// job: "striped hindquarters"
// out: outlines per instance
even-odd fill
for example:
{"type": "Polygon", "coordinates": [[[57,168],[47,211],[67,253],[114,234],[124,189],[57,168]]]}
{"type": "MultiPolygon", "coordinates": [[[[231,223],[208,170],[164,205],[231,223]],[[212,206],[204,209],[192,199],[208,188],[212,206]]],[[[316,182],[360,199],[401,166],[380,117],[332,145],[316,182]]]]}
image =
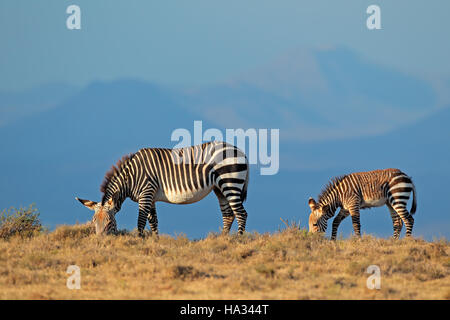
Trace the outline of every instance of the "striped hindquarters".
{"type": "Polygon", "coordinates": [[[397,211],[407,210],[407,203],[410,197],[411,193],[413,193],[413,201],[411,209],[409,214],[414,214],[417,206],[416,201],[416,193],[414,184],[409,176],[400,171],[390,179],[388,185],[388,189],[387,194],[388,200],[391,206],[397,211]]]}
{"type": "Polygon", "coordinates": [[[213,179],[216,185],[221,191],[224,196],[231,202],[234,202],[238,199],[241,203],[245,201],[247,194],[247,189],[249,177],[249,165],[245,154],[241,150],[234,146],[226,143],[215,144],[214,150],[211,155],[212,159],[212,173],[213,179]]]}

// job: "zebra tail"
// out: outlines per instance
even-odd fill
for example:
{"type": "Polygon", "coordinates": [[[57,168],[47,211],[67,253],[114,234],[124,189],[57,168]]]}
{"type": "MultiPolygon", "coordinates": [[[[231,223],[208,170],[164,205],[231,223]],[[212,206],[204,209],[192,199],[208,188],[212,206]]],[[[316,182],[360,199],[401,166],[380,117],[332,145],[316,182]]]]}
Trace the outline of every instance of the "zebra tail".
{"type": "Polygon", "coordinates": [[[417,207],[416,192],[416,191],[414,183],[413,184],[413,189],[412,187],[413,195],[413,199],[412,206],[410,212],[412,216],[416,211],[417,207]]]}
{"type": "Polygon", "coordinates": [[[245,182],[243,186],[243,189],[241,195],[241,201],[244,203],[247,197],[247,188],[249,181],[249,166],[247,165],[246,181],[245,182]]]}

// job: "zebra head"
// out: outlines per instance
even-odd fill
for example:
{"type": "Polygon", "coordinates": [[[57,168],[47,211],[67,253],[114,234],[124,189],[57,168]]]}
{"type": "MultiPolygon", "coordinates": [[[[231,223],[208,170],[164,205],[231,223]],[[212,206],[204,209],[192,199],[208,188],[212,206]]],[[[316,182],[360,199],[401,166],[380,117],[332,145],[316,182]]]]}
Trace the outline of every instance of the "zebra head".
{"type": "Polygon", "coordinates": [[[309,232],[314,233],[321,232],[325,232],[327,227],[327,221],[326,217],[327,215],[326,208],[322,206],[319,205],[313,198],[309,198],[309,199],[308,203],[311,209],[311,212],[309,218],[309,232]]]}
{"type": "Polygon", "coordinates": [[[83,205],[89,209],[94,211],[92,222],[94,223],[97,235],[106,234],[113,234],[117,233],[117,226],[115,218],[115,215],[118,210],[116,208],[112,199],[106,201],[104,205],[101,204],[101,202],[97,202],[76,198],[76,200],[80,201],[83,205]]]}

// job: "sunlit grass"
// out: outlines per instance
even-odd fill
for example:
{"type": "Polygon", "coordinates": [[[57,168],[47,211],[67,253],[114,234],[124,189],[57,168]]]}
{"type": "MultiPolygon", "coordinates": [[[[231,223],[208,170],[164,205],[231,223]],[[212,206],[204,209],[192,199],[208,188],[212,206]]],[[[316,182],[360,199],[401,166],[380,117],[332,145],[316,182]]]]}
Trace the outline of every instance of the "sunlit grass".
{"type": "Polygon", "coordinates": [[[175,237],[162,234],[158,238],[147,235],[143,240],[134,232],[123,231],[121,235],[96,237],[90,223],[71,226],[61,226],[51,232],[42,232],[30,237],[13,236],[0,240],[0,298],[5,299],[450,299],[450,262],[448,241],[442,239],[429,242],[416,238],[395,240],[365,236],[361,239],[353,238],[331,241],[320,235],[312,235],[295,223],[286,222],[283,228],[274,233],[246,233],[242,236],[235,234],[224,236],[217,233],[209,233],[204,239],[192,240],[181,234],[175,237]],[[68,265],[78,265],[81,271],[81,290],[70,290],[65,286],[68,276],[66,272],[68,265]],[[366,287],[368,275],[366,271],[369,265],[379,265],[381,272],[381,290],[371,290],[366,287]]]}

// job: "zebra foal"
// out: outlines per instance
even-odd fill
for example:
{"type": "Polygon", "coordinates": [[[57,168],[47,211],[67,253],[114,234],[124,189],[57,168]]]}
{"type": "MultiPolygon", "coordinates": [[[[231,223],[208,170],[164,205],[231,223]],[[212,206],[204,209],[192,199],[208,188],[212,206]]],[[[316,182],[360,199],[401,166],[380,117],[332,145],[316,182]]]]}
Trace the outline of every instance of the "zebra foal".
{"type": "Polygon", "coordinates": [[[360,209],[364,209],[386,205],[389,210],[393,223],[394,232],[393,237],[398,240],[404,223],[406,227],[406,236],[410,236],[412,232],[414,221],[413,215],[417,208],[415,187],[410,177],[398,169],[386,169],[366,172],[354,173],[334,178],[331,181],[320,194],[317,202],[312,198],[309,199],[309,204],[311,211],[309,218],[309,231],[314,233],[317,232],[325,232],[327,227],[327,220],[334,216],[337,209],[340,208],[338,215],[334,218],[332,225],[332,232],[331,239],[336,240],[337,230],[341,222],[350,215],[352,219],[353,228],[356,235],[360,237],[360,209]],[[413,200],[410,212],[407,209],[407,203],[410,197],[411,191],[413,195],[413,200]]]}
{"type": "Polygon", "coordinates": [[[93,219],[97,234],[112,233],[117,232],[115,217],[125,199],[129,198],[139,204],[139,210],[137,226],[138,231],[141,236],[148,220],[153,233],[158,234],[158,222],[155,203],[159,201],[177,204],[187,204],[199,201],[213,190],[218,199],[223,218],[223,233],[228,233],[235,218],[238,224],[238,233],[242,234],[245,230],[247,214],[243,206],[246,197],[249,178],[249,168],[247,158],[243,152],[234,146],[224,142],[214,141],[190,147],[172,149],[152,148],[146,148],[128,156],[123,157],[106,175],[100,189],[103,194],[102,200],[97,202],[75,198],[86,207],[95,211],[93,219]]]}

